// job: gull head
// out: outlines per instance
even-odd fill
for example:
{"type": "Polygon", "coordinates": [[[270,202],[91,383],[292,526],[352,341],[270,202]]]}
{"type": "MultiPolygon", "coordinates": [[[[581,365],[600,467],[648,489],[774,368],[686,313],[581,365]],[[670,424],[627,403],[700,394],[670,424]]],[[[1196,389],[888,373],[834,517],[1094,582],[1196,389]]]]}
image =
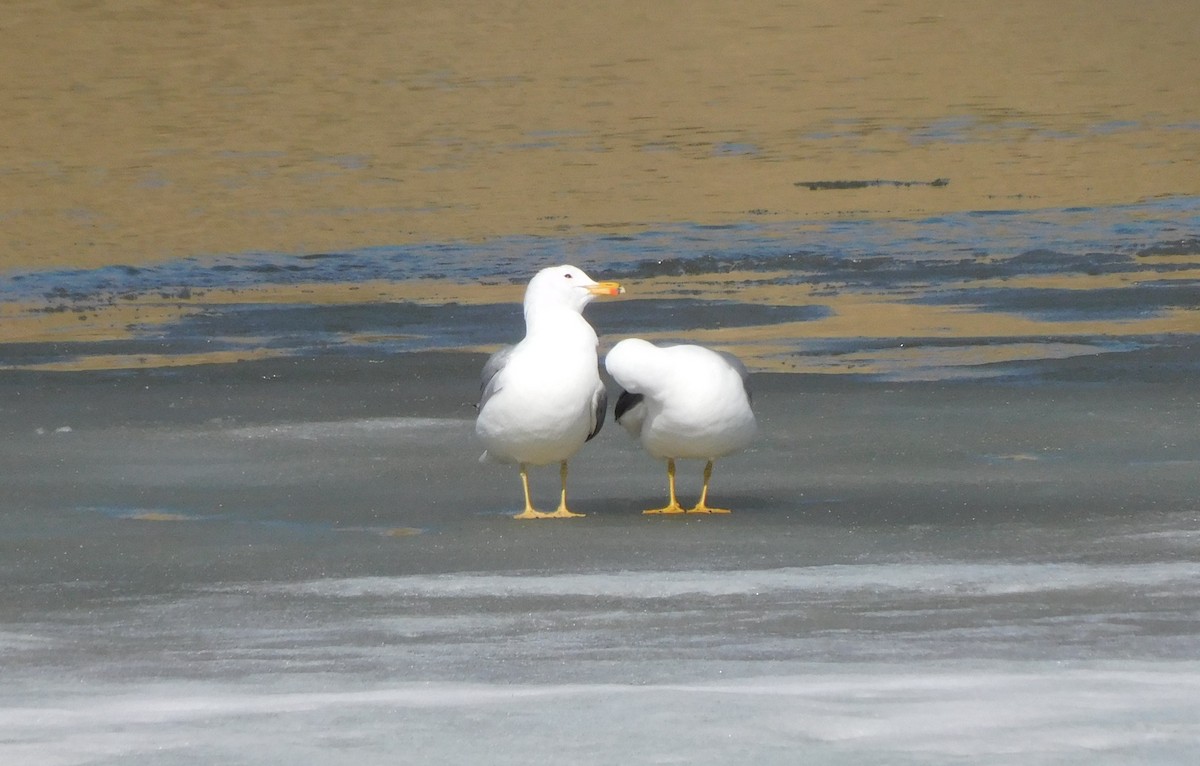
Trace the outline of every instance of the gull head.
{"type": "Polygon", "coordinates": [[[527,310],[532,306],[545,307],[561,307],[580,312],[590,301],[599,296],[615,296],[624,292],[624,288],[617,282],[597,282],[580,269],[569,264],[542,269],[529,282],[525,295],[524,303],[527,310]]]}

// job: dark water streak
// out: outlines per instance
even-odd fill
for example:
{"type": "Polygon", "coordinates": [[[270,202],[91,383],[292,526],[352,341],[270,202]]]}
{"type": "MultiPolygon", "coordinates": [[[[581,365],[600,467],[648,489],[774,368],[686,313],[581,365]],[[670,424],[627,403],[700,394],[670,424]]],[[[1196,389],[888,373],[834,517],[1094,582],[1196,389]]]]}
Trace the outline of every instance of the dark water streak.
{"type": "Polygon", "coordinates": [[[680,225],[649,229],[636,235],[593,234],[567,238],[509,237],[480,242],[445,242],[309,254],[249,253],[186,258],[148,266],[117,265],[96,269],[10,273],[0,285],[0,300],[40,299],[57,304],[119,298],[123,295],[162,293],[166,298],[180,291],[306,283],[358,283],[376,280],[440,279],[521,283],[543,266],[567,261],[609,277],[685,276],[741,270],[802,272],[814,281],[857,278],[893,281],[919,275],[929,279],[1009,277],[1032,273],[1099,273],[1145,269],[1138,257],[1195,254],[1200,248],[1200,197],[1181,197],[1106,209],[1080,208],[1034,211],[987,211],[941,215],[919,220],[851,220],[804,222],[753,221],[738,225],[680,225]]]}
{"type": "MultiPolygon", "coordinates": [[[[1185,197],[1105,210],[1079,208],[1030,212],[993,211],[937,216],[918,221],[880,220],[785,223],[762,219],[738,225],[666,227],[633,235],[592,234],[573,238],[507,238],[478,243],[449,242],[296,255],[261,253],[190,258],[157,265],[14,274],[0,284],[0,300],[24,303],[28,312],[75,313],[82,331],[105,308],[147,301],[187,307],[171,320],[126,320],[128,337],[0,342],[0,366],[23,366],[68,363],[96,355],[137,356],[269,351],[288,356],[324,354],[374,356],[434,349],[477,348],[516,340],[522,315],[517,303],[456,303],[452,298],[435,305],[363,295],[361,302],[323,304],[316,293],[311,302],[264,302],[248,292],[242,302],[205,301],[205,292],[293,286],[313,288],[438,279],[463,284],[521,284],[539,267],[561,262],[577,263],[597,276],[627,280],[677,280],[674,296],[591,306],[589,315],[604,334],[658,333],[661,338],[685,340],[695,331],[811,322],[833,316],[839,296],[864,296],[894,304],[934,307],[1055,324],[1086,321],[1091,329],[1057,332],[1051,327],[1038,336],[973,330],[973,337],[948,340],[893,331],[884,318],[862,326],[860,339],[792,340],[793,354],[802,360],[823,356],[846,374],[859,367],[838,361],[869,352],[960,347],[967,349],[1021,343],[1046,346],[1048,359],[1074,343],[1072,353],[1112,354],[1185,345],[1200,332],[1200,315],[1170,331],[1139,331],[1126,324],[1200,309],[1200,280],[1187,278],[1200,252],[1200,198],[1185,197]],[[773,288],[772,298],[745,297],[739,288],[765,282],[773,288]]],[[[1007,375],[1024,376],[1032,367],[1009,364],[1007,375]]],[[[965,365],[978,373],[985,364],[965,365]]]]}

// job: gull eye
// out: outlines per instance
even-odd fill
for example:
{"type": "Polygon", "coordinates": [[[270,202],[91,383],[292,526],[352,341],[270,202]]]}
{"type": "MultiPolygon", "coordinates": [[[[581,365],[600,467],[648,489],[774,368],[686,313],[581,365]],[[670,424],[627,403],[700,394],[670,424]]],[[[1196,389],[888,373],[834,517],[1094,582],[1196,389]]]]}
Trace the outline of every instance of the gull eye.
{"type": "Polygon", "coordinates": [[[568,279],[572,279],[573,277],[574,276],[570,273],[566,273],[565,275],[564,273],[564,278],[568,279]]]}

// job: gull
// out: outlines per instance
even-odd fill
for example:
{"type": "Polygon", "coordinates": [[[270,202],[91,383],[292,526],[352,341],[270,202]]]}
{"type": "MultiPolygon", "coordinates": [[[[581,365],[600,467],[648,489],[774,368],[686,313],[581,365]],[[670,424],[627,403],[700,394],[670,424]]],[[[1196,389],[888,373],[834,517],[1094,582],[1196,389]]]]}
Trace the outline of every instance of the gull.
{"type": "Polygon", "coordinates": [[[746,367],[734,356],[697,345],[657,346],[638,337],[618,342],[604,359],[607,371],[622,388],[615,407],[615,418],[654,458],[666,460],[670,501],[665,507],[643,511],[647,514],[676,514],[686,512],[675,497],[675,459],[702,459],[706,461],[703,476],[703,488],[698,502],[687,513],[729,513],[728,509],[708,507],[707,500],[714,460],[748,446],[758,428],[752,410],[746,367]]]}
{"type": "Polygon", "coordinates": [[[607,407],[607,393],[598,373],[597,334],[581,314],[585,306],[597,296],[614,296],[624,291],[617,282],[596,282],[576,266],[564,265],[542,269],[530,280],[524,296],[525,337],[514,346],[507,346],[494,353],[484,365],[475,432],[486,448],[479,460],[518,465],[524,494],[524,510],[513,518],[528,519],[580,517],[566,507],[568,460],[602,428],[607,407]],[[549,464],[559,462],[562,488],[558,509],[550,514],[538,511],[532,506],[528,477],[529,467],[549,464]]]}

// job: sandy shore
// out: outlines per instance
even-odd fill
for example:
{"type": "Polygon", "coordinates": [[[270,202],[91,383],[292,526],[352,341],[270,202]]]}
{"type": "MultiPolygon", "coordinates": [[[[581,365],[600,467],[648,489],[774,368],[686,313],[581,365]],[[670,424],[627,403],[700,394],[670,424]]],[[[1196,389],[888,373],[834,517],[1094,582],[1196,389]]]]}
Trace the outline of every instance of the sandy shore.
{"type": "Polygon", "coordinates": [[[1015,2],[1003,4],[827,2],[797,6],[756,0],[748,3],[607,3],[602,7],[519,4],[361,2],[348,7],[248,2],[232,7],[127,2],[9,9],[0,50],[0,108],[6,116],[0,208],[5,234],[0,269],[142,264],[183,256],[260,251],[303,253],[383,244],[630,230],[671,222],[723,223],[755,216],[790,221],[829,217],[919,216],[948,211],[1112,205],[1200,191],[1196,161],[1200,111],[1193,96],[1200,60],[1191,32],[1200,21],[1195,5],[1169,2],[1015,2]],[[917,182],[815,192],[797,183],[845,180],[917,182]]]}

